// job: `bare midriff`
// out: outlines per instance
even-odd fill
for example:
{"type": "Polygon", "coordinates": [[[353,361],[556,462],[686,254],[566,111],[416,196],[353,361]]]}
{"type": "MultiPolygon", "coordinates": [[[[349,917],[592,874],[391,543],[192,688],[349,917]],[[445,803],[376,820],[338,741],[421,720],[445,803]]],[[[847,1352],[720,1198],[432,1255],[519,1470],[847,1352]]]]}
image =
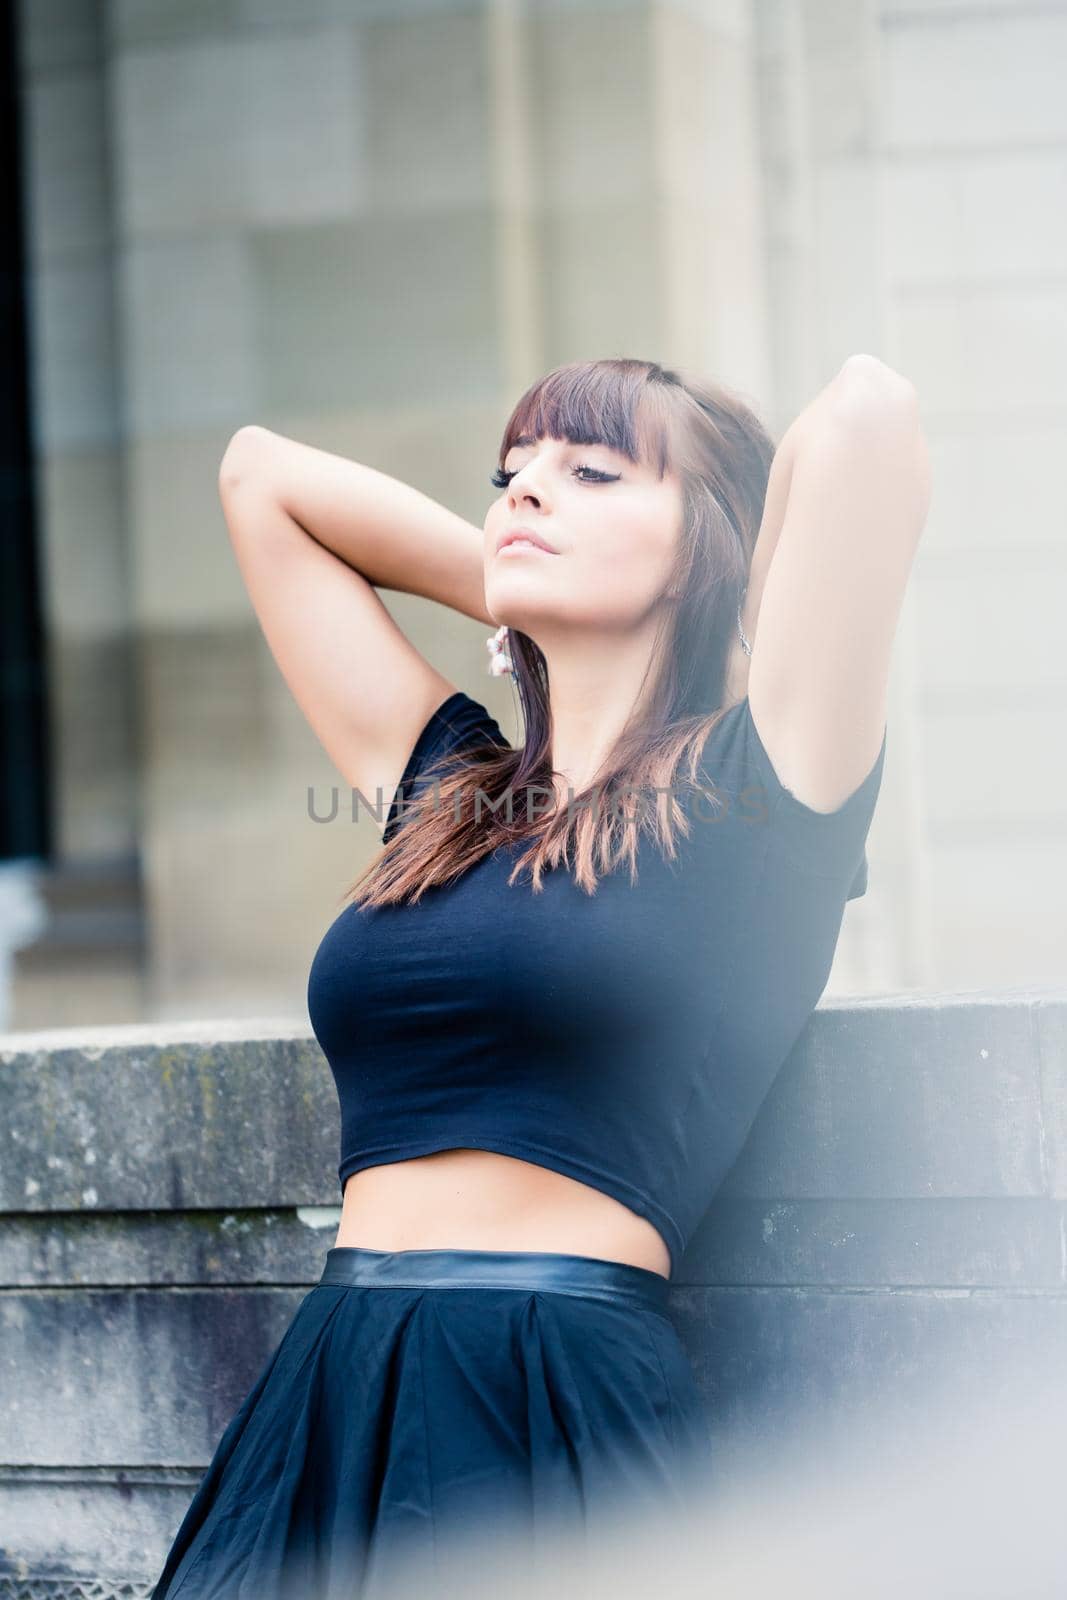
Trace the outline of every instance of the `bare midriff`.
{"type": "Polygon", "coordinates": [[[364,1168],[347,1179],[335,1247],[360,1247],[384,1251],[447,1248],[580,1254],[642,1267],[670,1277],[670,1258],[665,1241],[653,1225],[614,1198],[579,1181],[518,1158],[478,1149],[456,1148],[364,1168]]]}

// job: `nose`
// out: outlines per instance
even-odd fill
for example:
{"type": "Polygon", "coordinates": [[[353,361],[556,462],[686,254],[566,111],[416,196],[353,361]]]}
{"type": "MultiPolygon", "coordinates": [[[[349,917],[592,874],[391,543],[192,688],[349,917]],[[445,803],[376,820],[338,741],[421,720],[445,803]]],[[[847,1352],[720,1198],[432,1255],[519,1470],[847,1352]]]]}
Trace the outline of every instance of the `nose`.
{"type": "Polygon", "coordinates": [[[528,465],[511,480],[509,487],[509,502],[514,508],[527,500],[531,500],[536,504],[540,504],[540,498],[532,486],[535,480],[524,475],[529,473],[528,465]]]}

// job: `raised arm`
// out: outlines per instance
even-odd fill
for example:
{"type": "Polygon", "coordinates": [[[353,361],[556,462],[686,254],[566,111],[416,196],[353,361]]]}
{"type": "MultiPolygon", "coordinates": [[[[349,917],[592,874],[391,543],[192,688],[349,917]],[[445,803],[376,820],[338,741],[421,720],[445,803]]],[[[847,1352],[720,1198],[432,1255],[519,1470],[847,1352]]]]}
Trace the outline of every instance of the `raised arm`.
{"type": "Polygon", "coordinates": [[[219,469],[219,493],[236,558],[269,647],[300,708],[345,780],[373,800],[378,789],[388,805],[414,742],[432,711],[456,688],[411,643],[376,592],[379,586],[435,599],[492,626],[484,601],[482,531],[410,486],[382,472],[251,425],[233,435],[219,469]]]}
{"type": "Polygon", "coordinates": [[[891,650],[906,588],[931,497],[930,463],[915,389],[908,381],[872,356],[855,355],[787,430],[772,465],[764,521],[754,554],[744,617],[752,648],[748,679],[749,704],[754,724],[784,786],[815,811],[835,811],[871,771],[885,732],[891,650]]]}

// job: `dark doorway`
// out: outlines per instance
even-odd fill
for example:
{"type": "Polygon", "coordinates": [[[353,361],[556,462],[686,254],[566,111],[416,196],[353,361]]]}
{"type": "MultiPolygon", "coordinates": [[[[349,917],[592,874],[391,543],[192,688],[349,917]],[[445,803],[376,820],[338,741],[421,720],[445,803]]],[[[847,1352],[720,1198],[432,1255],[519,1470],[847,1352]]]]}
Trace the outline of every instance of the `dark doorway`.
{"type": "Polygon", "coordinates": [[[0,326],[4,331],[4,358],[0,363],[0,861],[18,857],[50,858],[52,848],[47,740],[47,694],[37,535],[28,351],[25,218],[18,81],[18,59],[14,0],[0,0],[0,211],[6,248],[0,255],[0,326]]]}

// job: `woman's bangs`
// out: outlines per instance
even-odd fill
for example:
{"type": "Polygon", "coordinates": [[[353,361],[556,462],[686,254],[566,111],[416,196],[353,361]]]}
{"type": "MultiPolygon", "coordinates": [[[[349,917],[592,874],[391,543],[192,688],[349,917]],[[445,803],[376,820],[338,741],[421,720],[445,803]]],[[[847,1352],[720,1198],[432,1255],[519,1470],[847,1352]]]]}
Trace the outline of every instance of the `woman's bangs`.
{"type": "Polygon", "coordinates": [[[541,438],[564,439],[576,445],[600,444],[623,454],[637,464],[647,465],[661,477],[671,466],[669,407],[659,387],[649,382],[647,365],[639,362],[615,363],[576,364],[561,368],[540,379],[522,396],[506,425],[500,453],[501,467],[512,447],[534,443],[541,438]]]}

